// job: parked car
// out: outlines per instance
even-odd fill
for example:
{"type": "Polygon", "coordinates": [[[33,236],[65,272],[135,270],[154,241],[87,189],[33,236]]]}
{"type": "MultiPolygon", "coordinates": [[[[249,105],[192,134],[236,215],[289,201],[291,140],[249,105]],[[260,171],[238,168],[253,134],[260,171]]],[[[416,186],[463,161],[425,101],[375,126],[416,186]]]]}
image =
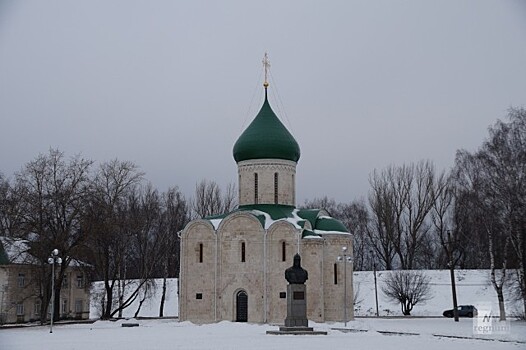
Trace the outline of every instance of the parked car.
{"type": "MultiPolygon", "coordinates": [[[[459,317],[470,317],[470,318],[476,315],[477,315],[477,309],[472,305],[459,305],[461,306],[457,306],[458,314],[459,317]]],[[[444,311],[443,314],[444,317],[454,317],[453,309],[449,309],[444,311]]]]}

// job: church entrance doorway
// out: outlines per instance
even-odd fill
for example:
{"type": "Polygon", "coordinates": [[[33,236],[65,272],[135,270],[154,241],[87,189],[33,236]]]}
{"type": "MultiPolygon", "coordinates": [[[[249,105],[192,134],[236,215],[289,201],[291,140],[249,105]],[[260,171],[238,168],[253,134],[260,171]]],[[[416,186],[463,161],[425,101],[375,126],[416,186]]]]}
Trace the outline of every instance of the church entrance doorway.
{"type": "Polygon", "coordinates": [[[242,290],[236,294],[236,322],[247,322],[248,320],[248,296],[246,292],[242,290]]]}

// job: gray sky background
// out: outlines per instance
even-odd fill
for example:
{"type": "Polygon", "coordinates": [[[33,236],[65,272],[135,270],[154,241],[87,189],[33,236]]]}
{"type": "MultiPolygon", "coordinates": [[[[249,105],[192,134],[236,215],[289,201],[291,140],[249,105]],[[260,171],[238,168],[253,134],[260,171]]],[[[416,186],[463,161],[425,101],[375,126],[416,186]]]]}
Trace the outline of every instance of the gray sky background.
{"type": "Polygon", "coordinates": [[[51,147],[64,151],[68,157],[78,153],[99,162],[115,158],[135,161],[160,191],[177,184],[187,196],[192,194],[196,181],[206,177],[223,185],[236,181],[237,168],[232,156],[232,145],[257,112],[263,100],[261,56],[268,50],[271,62],[270,103],[300,144],[302,154],[297,171],[298,202],[326,195],[342,202],[366,196],[369,189],[368,178],[373,169],[425,159],[433,160],[439,169],[452,167],[456,149],[475,150],[487,135],[487,127],[506,115],[509,106],[524,106],[526,98],[526,1],[175,1],[0,1],[0,171],[8,176],[51,147]]]}

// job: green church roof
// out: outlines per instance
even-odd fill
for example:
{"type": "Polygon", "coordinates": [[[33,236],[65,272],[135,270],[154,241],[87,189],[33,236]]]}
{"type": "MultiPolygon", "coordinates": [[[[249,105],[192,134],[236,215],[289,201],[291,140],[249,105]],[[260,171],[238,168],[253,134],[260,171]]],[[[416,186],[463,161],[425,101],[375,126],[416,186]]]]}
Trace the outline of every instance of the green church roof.
{"type": "Polygon", "coordinates": [[[236,162],[253,159],[282,159],[297,162],[300,157],[300,149],[298,144],[294,138],[282,123],[273,111],[268,101],[265,89],[265,100],[258,114],[252,122],[241,135],[236,142],[233,149],[234,158],[236,162]]]}
{"type": "Polygon", "coordinates": [[[256,204],[252,205],[243,205],[231,212],[207,217],[203,218],[212,222],[213,226],[217,229],[221,221],[231,214],[239,212],[245,212],[254,215],[260,222],[265,229],[266,229],[276,221],[283,220],[291,223],[299,229],[303,229],[303,238],[308,237],[320,237],[324,234],[349,234],[349,231],[342,222],[325,214],[325,211],[318,209],[298,209],[293,206],[272,204],[256,204]],[[309,220],[312,230],[305,229],[305,223],[309,220]]]}

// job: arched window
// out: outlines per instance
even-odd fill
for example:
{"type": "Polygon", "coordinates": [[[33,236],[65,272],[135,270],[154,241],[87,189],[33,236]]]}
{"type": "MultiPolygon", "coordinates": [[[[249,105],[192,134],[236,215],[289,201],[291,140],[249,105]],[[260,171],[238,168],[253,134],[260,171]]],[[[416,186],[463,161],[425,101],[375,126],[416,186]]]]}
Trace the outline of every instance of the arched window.
{"type": "Polygon", "coordinates": [[[278,182],[278,172],[274,173],[274,200],[275,204],[278,204],[278,189],[279,191],[278,182]]]}
{"type": "Polygon", "coordinates": [[[338,284],[338,266],[336,262],[334,265],[334,283],[335,285],[338,284]]]}
{"type": "Polygon", "coordinates": [[[201,243],[199,243],[199,263],[203,263],[203,244],[201,243]]]}
{"type": "Polygon", "coordinates": [[[281,251],[281,261],[286,261],[286,242],[284,241],[282,242],[281,251]]]}
{"type": "Polygon", "coordinates": [[[254,204],[258,204],[258,175],[256,172],[254,175],[254,204]]]}
{"type": "Polygon", "coordinates": [[[241,242],[241,262],[245,262],[246,260],[246,247],[245,242],[241,242]]]}

